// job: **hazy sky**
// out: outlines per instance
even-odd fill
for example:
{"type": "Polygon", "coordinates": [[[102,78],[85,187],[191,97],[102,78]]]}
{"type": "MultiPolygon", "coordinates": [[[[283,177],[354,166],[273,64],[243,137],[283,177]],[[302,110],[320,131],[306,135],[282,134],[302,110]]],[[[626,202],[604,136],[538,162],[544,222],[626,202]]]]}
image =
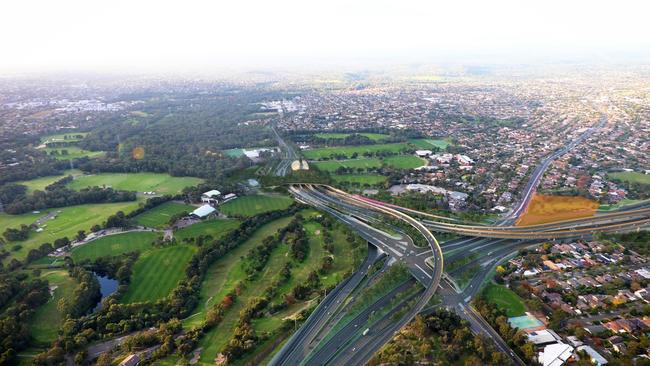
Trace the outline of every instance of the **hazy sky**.
{"type": "Polygon", "coordinates": [[[29,70],[35,71],[128,69],[141,70],[185,70],[240,66],[249,67],[446,61],[464,57],[489,56],[493,59],[507,61],[515,54],[530,57],[568,55],[598,55],[606,57],[628,52],[648,54],[650,47],[650,30],[648,26],[650,1],[515,0],[511,1],[485,0],[412,1],[354,0],[249,1],[231,0],[194,1],[136,0],[1,0],[0,5],[0,71],[29,70]]]}

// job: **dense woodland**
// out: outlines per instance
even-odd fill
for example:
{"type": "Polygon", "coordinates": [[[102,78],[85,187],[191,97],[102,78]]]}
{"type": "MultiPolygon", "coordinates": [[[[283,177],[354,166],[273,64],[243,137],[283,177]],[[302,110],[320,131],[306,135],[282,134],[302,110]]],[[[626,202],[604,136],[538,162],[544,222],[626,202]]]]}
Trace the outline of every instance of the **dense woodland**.
{"type": "Polygon", "coordinates": [[[89,172],[104,171],[130,172],[141,171],[162,172],[177,176],[195,176],[205,178],[219,178],[229,171],[246,167],[251,163],[246,158],[231,158],[222,154],[219,150],[242,147],[267,146],[276,144],[270,130],[258,121],[254,121],[253,113],[259,112],[260,106],[256,103],[268,98],[274,98],[275,94],[222,92],[212,95],[192,95],[185,98],[166,99],[158,102],[150,101],[143,110],[147,113],[147,117],[127,118],[94,129],[90,135],[80,142],[80,147],[91,150],[108,152],[106,158],[89,160],[85,158],[80,165],[81,169],[89,172]],[[143,154],[133,153],[140,150],[143,154]]]}
{"type": "Polygon", "coordinates": [[[505,355],[497,351],[489,341],[481,337],[475,337],[471,332],[468,324],[456,314],[442,309],[438,309],[428,316],[419,315],[401,331],[368,362],[369,366],[384,365],[417,365],[427,363],[449,365],[483,366],[491,365],[496,366],[507,365],[508,361],[505,355]]]}

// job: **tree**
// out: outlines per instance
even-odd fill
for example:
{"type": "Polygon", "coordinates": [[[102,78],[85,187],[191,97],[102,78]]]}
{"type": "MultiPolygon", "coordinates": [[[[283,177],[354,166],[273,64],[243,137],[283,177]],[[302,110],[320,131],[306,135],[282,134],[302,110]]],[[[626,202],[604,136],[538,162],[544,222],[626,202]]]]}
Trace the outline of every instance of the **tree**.
{"type": "Polygon", "coordinates": [[[78,241],[82,241],[86,238],[86,234],[84,230],[79,230],[76,236],[76,240],[78,241]]]}

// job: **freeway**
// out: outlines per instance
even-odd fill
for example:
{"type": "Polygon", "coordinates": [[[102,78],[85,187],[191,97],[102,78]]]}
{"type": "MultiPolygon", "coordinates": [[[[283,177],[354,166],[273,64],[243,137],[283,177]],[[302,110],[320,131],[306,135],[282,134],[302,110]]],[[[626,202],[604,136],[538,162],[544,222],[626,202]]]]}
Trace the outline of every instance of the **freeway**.
{"type": "Polygon", "coordinates": [[[298,155],[293,148],[293,147],[286,143],[277,131],[275,126],[271,126],[272,130],[275,136],[279,146],[282,153],[282,158],[276,168],[275,167],[274,175],[279,176],[285,176],[293,161],[298,160],[298,155]]]}
{"type": "MultiPolygon", "coordinates": [[[[443,260],[442,251],[434,236],[422,223],[399,211],[379,205],[358,200],[344,192],[325,186],[293,185],[288,189],[298,201],[312,205],[330,214],[352,228],[364,238],[397,261],[404,264],[418,281],[426,287],[412,306],[398,319],[390,323],[391,332],[374,334],[367,337],[368,344],[364,351],[354,355],[360,363],[359,356],[367,361],[378,348],[391,338],[393,333],[405,325],[424,308],[439,286],[443,271],[443,260]],[[372,213],[391,216],[408,224],[415,228],[427,241],[429,248],[418,248],[407,235],[391,235],[369,225],[365,220],[374,220],[372,213]],[[429,250],[432,267],[427,266],[426,256],[417,255],[429,250]],[[335,196],[337,200],[323,199],[323,195],[335,196]],[[355,215],[347,214],[346,208],[351,210],[355,215]]],[[[311,341],[305,335],[316,336],[327,321],[326,317],[334,312],[326,312],[323,316],[322,311],[317,315],[309,318],[307,330],[292,338],[272,361],[271,365],[296,365],[304,354],[309,351],[311,341]]],[[[349,334],[337,333],[319,352],[324,352],[329,355],[333,349],[343,355],[349,355],[350,350],[347,346],[350,339],[349,334]]],[[[327,361],[318,356],[312,359],[308,356],[309,364],[321,364],[327,361]]],[[[379,303],[371,306],[380,306],[386,303],[379,303]]],[[[341,362],[332,360],[333,365],[341,362]]],[[[354,322],[358,326],[364,322],[354,322]]]]}
{"type": "Polygon", "coordinates": [[[325,297],[297,332],[289,339],[285,345],[274,357],[270,363],[272,365],[296,365],[306,358],[310,350],[314,343],[319,341],[316,337],[330,321],[332,317],[342,306],[343,302],[361,282],[366,275],[368,268],[380,258],[381,254],[374,246],[369,246],[367,257],[356,272],[341,283],[325,297]]]}

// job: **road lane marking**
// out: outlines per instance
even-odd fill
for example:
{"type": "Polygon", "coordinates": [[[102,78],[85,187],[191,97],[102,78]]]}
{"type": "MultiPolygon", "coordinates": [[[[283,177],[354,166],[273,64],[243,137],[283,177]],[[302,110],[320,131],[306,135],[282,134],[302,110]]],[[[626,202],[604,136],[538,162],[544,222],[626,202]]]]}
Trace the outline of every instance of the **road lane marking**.
{"type": "Polygon", "coordinates": [[[418,256],[425,255],[432,252],[432,250],[427,250],[427,251],[420,253],[415,256],[418,256]]]}
{"type": "Polygon", "coordinates": [[[424,273],[427,277],[431,279],[433,277],[430,275],[416,263],[414,265],[424,273]]]}

